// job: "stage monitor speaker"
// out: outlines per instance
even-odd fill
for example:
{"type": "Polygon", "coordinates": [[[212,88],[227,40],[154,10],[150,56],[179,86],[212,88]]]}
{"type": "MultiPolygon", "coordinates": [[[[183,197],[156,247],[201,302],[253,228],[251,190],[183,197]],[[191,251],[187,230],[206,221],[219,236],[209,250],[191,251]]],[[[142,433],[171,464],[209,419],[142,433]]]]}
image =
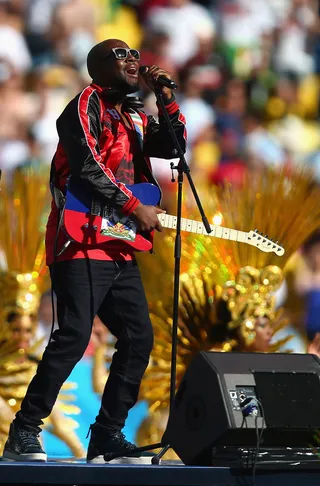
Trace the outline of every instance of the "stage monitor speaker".
{"type": "Polygon", "coordinates": [[[264,446],[293,447],[309,447],[314,439],[315,430],[320,429],[320,361],[316,356],[308,354],[279,354],[202,352],[194,358],[186,372],[175,397],[171,414],[163,438],[163,444],[169,444],[186,465],[212,465],[212,455],[215,448],[223,446],[241,446],[254,447],[257,442],[257,430],[264,426],[263,441],[264,446]],[[256,410],[257,416],[248,416],[244,421],[243,406],[251,398],[263,405],[256,410]]]}

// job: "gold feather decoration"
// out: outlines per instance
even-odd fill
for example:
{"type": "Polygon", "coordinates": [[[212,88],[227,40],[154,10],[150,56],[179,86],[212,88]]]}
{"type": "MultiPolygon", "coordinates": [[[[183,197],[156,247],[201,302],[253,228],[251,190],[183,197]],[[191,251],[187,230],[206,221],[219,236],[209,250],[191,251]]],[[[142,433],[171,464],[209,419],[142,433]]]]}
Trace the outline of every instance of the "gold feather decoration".
{"type": "MultiPolygon", "coordinates": [[[[49,288],[49,278],[45,260],[45,250],[44,235],[50,200],[47,169],[39,172],[32,169],[24,169],[15,171],[12,181],[1,182],[0,203],[0,312],[0,453],[1,454],[9,429],[10,424],[19,408],[28,386],[36,371],[37,363],[41,358],[37,349],[40,343],[29,342],[24,348],[19,348],[8,319],[11,314],[19,323],[27,319],[34,332],[37,324],[37,315],[41,294],[49,288]]],[[[83,457],[85,453],[84,449],[75,431],[79,424],[67,415],[80,413],[79,408],[74,405],[74,396],[67,391],[75,388],[76,384],[66,383],[63,387],[51,415],[45,422],[45,428],[64,441],[76,457],[83,457]]]]}
{"type": "MultiPolygon", "coordinates": [[[[286,253],[281,257],[271,253],[264,253],[252,245],[199,235],[190,235],[183,233],[181,270],[181,288],[179,302],[178,352],[177,361],[177,386],[194,355],[203,350],[231,351],[236,350],[251,350],[257,334],[255,322],[265,317],[272,326],[272,335],[287,324],[280,310],[275,309],[274,293],[282,284],[284,267],[289,258],[320,225],[319,190],[308,170],[292,169],[290,174],[283,170],[266,169],[263,174],[247,176],[241,188],[236,188],[228,184],[220,188],[208,188],[201,196],[210,223],[217,212],[222,217],[221,226],[243,231],[257,230],[282,243],[286,253]]],[[[156,235],[155,256],[139,255],[138,260],[145,287],[155,334],[155,342],[150,362],[141,385],[140,399],[146,399],[153,417],[161,424],[165,424],[169,402],[174,261],[173,257],[174,233],[165,234],[165,229],[162,235],[156,235]]],[[[154,422],[151,429],[149,417],[142,426],[138,436],[140,444],[146,443],[151,436],[155,439],[154,422]]],[[[287,337],[269,345],[267,352],[275,352],[291,338],[287,337]]],[[[199,215],[195,212],[187,217],[199,220],[199,215]]],[[[164,428],[159,426],[157,440],[161,437],[164,428]]]]}
{"type": "Polygon", "coordinates": [[[248,245],[241,245],[234,242],[227,242],[220,240],[215,243],[218,248],[227,249],[232,261],[240,268],[248,265],[257,268],[263,268],[269,265],[276,265],[283,269],[289,258],[300,248],[302,244],[320,225],[320,211],[318,202],[320,190],[315,183],[311,172],[306,169],[291,169],[290,175],[284,170],[268,169],[262,174],[251,174],[247,176],[242,190],[234,190],[231,185],[227,184],[222,188],[218,189],[217,194],[219,202],[219,209],[224,217],[221,225],[245,231],[250,231],[256,228],[261,232],[280,242],[285,249],[284,255],[280,257],[273,253],[265,253],[248,245]]]}
{"type": "Polygon", "coordinates": [[[45,250],[44,237],[45,223],[49,201],[47,178],[43,174],[39,174],[30,169],[28,170],[15,172],[12,184],[3,184],[0,196],[0,216],[1,220],[0,231],[0,250],[3,261],[2,269],[0,269],[0,293],[2,313],[9,312],[11,307],[23,313],[33,313],[38,304],[41,293],[49,286],[48,274],[45,262],[45,250]]]}

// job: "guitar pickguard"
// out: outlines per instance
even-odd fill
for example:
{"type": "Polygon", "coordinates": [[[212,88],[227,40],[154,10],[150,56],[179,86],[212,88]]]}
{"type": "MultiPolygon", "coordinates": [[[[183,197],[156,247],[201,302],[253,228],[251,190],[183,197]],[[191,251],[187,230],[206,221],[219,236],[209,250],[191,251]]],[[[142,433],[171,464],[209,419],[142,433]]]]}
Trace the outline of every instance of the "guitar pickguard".
{"type": "Polygon", "coordinates": [[[134,219],[124,215],[118,211],[111,207],[105,206],[103,210],[101,226],[101,230],[100,231],[101,235],[119,239],[134,242],[136,237],[137,231],[137,227],[134,219]]]}

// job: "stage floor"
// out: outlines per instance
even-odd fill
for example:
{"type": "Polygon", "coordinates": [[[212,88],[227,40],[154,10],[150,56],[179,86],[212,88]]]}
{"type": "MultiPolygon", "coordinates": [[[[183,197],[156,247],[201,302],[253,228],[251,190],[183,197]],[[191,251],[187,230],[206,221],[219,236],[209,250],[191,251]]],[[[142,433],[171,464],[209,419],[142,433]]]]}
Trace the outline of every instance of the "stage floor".
{"type": "MultiPolygon", "coordinates": [[[[48,485],[81,486],[87,485],[148,486],[253,486],[252,475],[244,476],[227,468],[185,466],[177,461],[163,461],[160,466],[151,465],[113,464],[87,464],[83,461],[69,461],[51,460],[46,463],[22,463],[0,460],[0,484],[13,485],[39,485],[44,486],[48,485]]],[[[320,469],[304,471],[296,470],[279,472],[279,471],[258,472],[255,481],[255,486],[315,486],[320,486],[320,469]]]]}

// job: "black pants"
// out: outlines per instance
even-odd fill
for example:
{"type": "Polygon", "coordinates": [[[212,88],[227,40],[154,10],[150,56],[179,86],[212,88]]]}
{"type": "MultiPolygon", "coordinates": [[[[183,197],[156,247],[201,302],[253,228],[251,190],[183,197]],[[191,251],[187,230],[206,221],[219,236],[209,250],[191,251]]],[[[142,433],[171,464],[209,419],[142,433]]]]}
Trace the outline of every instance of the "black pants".
{"type": "Polygon", "coordinates": [[[51,274],[53,288],[57,296],[57,313],[59,328],[54,333],[44,353],[35,375],[29,386],[16,420],[23,425],[38,431],[43,419],[50,415],[61,387],[85,352],[90,338],[94,316],[97,314],[110,331],[117,339],[116,348],[110,369],[110,373],[103,394],[101,406],[96,421],[111,431],[122,429],[129,410],[136,402],[141,380],[148,363],[153,344],[153,333],[146,299],[138,267],[136,262],[117,262],[78,259],[56,263],[51,274]]]}

